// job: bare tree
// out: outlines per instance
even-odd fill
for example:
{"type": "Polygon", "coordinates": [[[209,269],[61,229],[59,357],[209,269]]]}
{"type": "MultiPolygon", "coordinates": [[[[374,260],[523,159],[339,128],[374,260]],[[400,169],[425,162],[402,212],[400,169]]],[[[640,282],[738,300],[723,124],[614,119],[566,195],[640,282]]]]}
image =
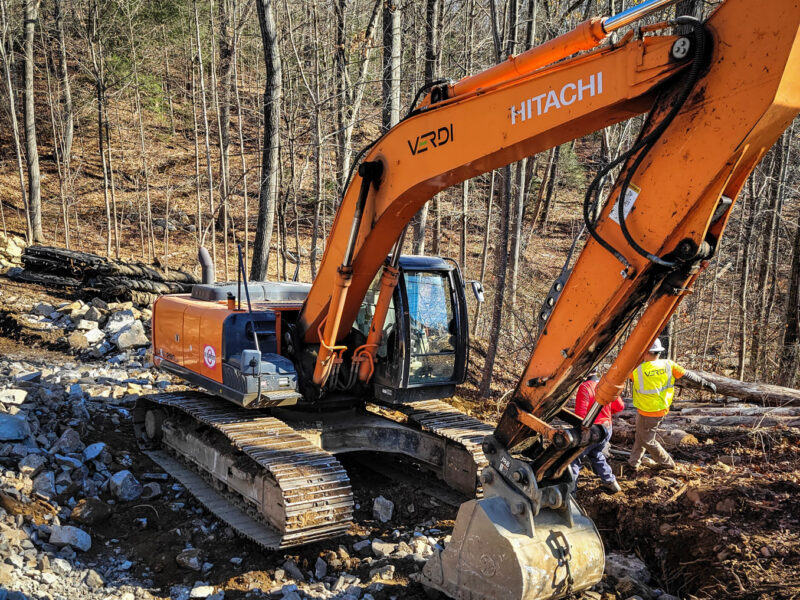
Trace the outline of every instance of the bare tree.
{"type": "Polygon", "coordinates": [[[63,96],[63,124],[62,153],[65,171],[68,178],[69,174],[74,132],[74,113],[72,101],[71,84],[67,64],[66,43],[63,22],[63,0],[54,0],[53,5],[55,28],[58,40],[58,55],[59,75],[61,82],[61,89],[63,96]]]}
{"type": "Polygon", "coordinates": [[[382,123],[384,132],[399,122],[400,114],[400,81],[401,59],[402,13],[399,4],[394,0],[385,0],[383,7],[383,68],[382,91],[382,123]]]}
{"type": "MultiPolygon", "coordinates": [[[[431,85],[438,69],[439,55],[439,39],[441,0],[426,0],[425,11],[425,61],[424,82],[426,86],[431,85]]],[[[430,202],[436,202],[435,196],[425,204],[416,215],[413,230],[413,254],[425,254],[425,234],[430,202]]]]}
{"type": "Polygon", "coordinates": [[[280,121],[280,114],[282,91],[282,71],[274,15],[274,4],[272,0],[256,0],[256,5],[260,27],[267,76],[263,100],[264,127],[262,157],[262,171],[259,189],[259,210],[250,275],[253,280],[262,280],[266,277],[269,261],[269,255],[274,223],[279,169],[280,121]]]}
{"type": "MultiPolygon", "coordinates": [[[[202,54],[202,42],[200,34],[199,18],[197,0],[193,0],[195,32],[197,47],[197,56],[200,90],[201,104],[204,128],[204,135],[206,158],[206,173],[208,181],[208,195],[210,216],[209,223],[212,248],[212,259],[215,266],[216,264],[216,241],[214,191],[214,183],[211,162],[210,135],[208,121],[208,110],[206,98],[203,57],[202,54]]],[[[201,233],[200,242],[201,246],[204,242],[204,233],[201,233]]]]}
{"type": "MultiPolygon", "coordinates": [[[[501,333],[507,274],[508,256],[510,206],[512,201],[512,169],[510,165],[503,168],[501,203],[500,228],[500,236],[495,248],[495,274],[497,281],[494,292],[492,312],[492,320],[485,362],[480,383],[480,395],[486,399],[490,394],[493,369],[501,333]]],[[[507,55],[512,55],[516,49],[517,9],[518,0],[509,0],[508,7],[508,19],[509,27],[505,50],[507,55]]],[[[503,59],[502,53],[497,51],[497,62],[503,59]]]]}
{"type": "Polygon", "coordinates": [[[29,198],[29,207],[31,226],[31,236],[34,242],[39,243],[43,242],[41,191],[41,181],[35,119],[34,84],[34,54],[33,49],[35,29],[35,25],[38,19],[38,12],[40,0],[25,0],[24,25],[24,119],[29,198]]]}
{"type": "Polygon", "coordinates": [[[22,152],[14,91],[11,76],[11,59],[8,49],[10,42],[9,33],[10,27],[8,14],[5,0],[0,0],[0,16],[2,20],[2,38],[0,42],[0,51],[2,58],[5,84],[8,98],[14,145],[19,177],[21,197],[26,219],[26,236],[29,242],[33,239],[30,215],[22,159],[22,152]]]}

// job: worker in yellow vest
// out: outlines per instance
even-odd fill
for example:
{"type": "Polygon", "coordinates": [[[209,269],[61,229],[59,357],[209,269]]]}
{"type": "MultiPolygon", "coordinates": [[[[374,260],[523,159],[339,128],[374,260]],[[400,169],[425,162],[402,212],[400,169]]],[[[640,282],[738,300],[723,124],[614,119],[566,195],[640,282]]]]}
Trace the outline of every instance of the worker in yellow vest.
{"type": "Polygon", "coordinates": [[[657,337],[651,348],[644,356],[644,360],[631,375],[633,383],[633,403],[637,410],[635,440],[628,463],[635,470],[639,470],[646,449],[656,463],[648,462],[647,464],[669,468],[675,467],[674,460],[656,439],[657,429],[668,412],[673,401],[675,380],[684,377],[715,393],[716,389],[715,385],[696,374],[685,369],[673,361],[659,358],[665,348],[657,337]]]}

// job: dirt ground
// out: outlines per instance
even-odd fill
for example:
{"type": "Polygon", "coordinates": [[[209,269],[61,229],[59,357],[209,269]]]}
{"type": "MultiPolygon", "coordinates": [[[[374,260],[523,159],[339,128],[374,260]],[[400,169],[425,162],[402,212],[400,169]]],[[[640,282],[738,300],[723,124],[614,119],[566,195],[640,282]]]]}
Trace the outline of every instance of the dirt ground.
{"type": "MultiPolygon", "coordinates": [[[[800,599],[800,432],[796,429],[707,428],[704,432],[695,432],[696,442],[672,451],[679,464],[678,470],[627,472],[621,459],[613,460],[624,493],[612,496],[600,490],[597,478],[584,468],[576,497],[598,526],[608,552],[634,553],[647,564],[654,578],[651,586],[686,599],[800,599]]],[[[117,505],[112,519],[93,528],[93,555],[120,551],[133,562],[132,576],[152,582],[156,594],[168,598],[171,585],[192,585],[198,575],[177,566],[175,556],[188,545],[203,549],[207,561],[215,565],[208,583],[225,589],[227,599],[251,598],[254,587],[265,591],[279,587],[275,571],[289,558],[304,570],[312,569],[317,557],[368,582],[370,567],[351,551],[352,544],[366,538],[391,539],[418,526],[450,533],[459,503],[443,501],[434,491],[370,470],[361,456],[343,456],[342,461],[351,475],[357,506],[353,528],[342,538],[281,552],[265,552],[253,543],[241,539],[213,518],[179,487],[152,501],[117,505]],[[395,502],[395,517],[387,524],[378,523],[371,515],[372,499],[379,495],[395,502]],[[234,556],[243,559],[239,565],[229,561],[234,556]]],[[[51,361],[75,361],[56,340],[25,329],[0,305],[0,350],[7,358],[46,358],[51,361]]],[[[143,480],[160,469],[138,452],[129,422],[100,416],[87,425],[81,437],[89,442],[113,440],[115,453],[132,457],[131,470],[143,480]]],[[[412,561],[396,561],[396,577],[373,595],[377,598],[425,598],[424,590],[407,576],[417,570],[412,561]]],[[[461,409],[491,421],[497,413],[496,400],[481,401],[470,384],[451,402],[461,409]]],[[[614,450],[629,449],[632,441],[622,426],[612,441],[614,450]]],[[[20,298],[48,299],[43,290],[19,285],[20,298]]],[[[601,590],[603,599],[629,598],[609,581],[601,590]]]]}

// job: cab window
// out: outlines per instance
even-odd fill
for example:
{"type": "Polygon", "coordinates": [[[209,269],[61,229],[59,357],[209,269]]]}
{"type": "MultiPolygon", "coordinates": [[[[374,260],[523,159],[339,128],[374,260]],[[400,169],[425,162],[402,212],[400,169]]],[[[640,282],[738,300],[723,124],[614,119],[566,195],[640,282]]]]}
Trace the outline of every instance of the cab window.
{"type": "Polygon", "coordinates": [[[405,286],[408,299],[410,347],[409,384],[425,384],[451,381],[454,375],[455,361],[456,325],[450,281],[445,272],[404,272],[405,286]]]}

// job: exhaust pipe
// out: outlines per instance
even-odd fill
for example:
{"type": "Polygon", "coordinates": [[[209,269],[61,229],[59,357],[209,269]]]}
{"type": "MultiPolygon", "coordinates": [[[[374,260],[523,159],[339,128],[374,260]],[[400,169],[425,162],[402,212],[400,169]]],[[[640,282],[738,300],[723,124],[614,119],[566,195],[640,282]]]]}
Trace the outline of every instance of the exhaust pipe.
{"type": "Polygon", "coordinates": [[[200,247],[198,251],[198,259],[201,266],[202,275],[201,280],[203,284],[215,284],[215,269],[209,253],[205,247],[200,247]]]}

